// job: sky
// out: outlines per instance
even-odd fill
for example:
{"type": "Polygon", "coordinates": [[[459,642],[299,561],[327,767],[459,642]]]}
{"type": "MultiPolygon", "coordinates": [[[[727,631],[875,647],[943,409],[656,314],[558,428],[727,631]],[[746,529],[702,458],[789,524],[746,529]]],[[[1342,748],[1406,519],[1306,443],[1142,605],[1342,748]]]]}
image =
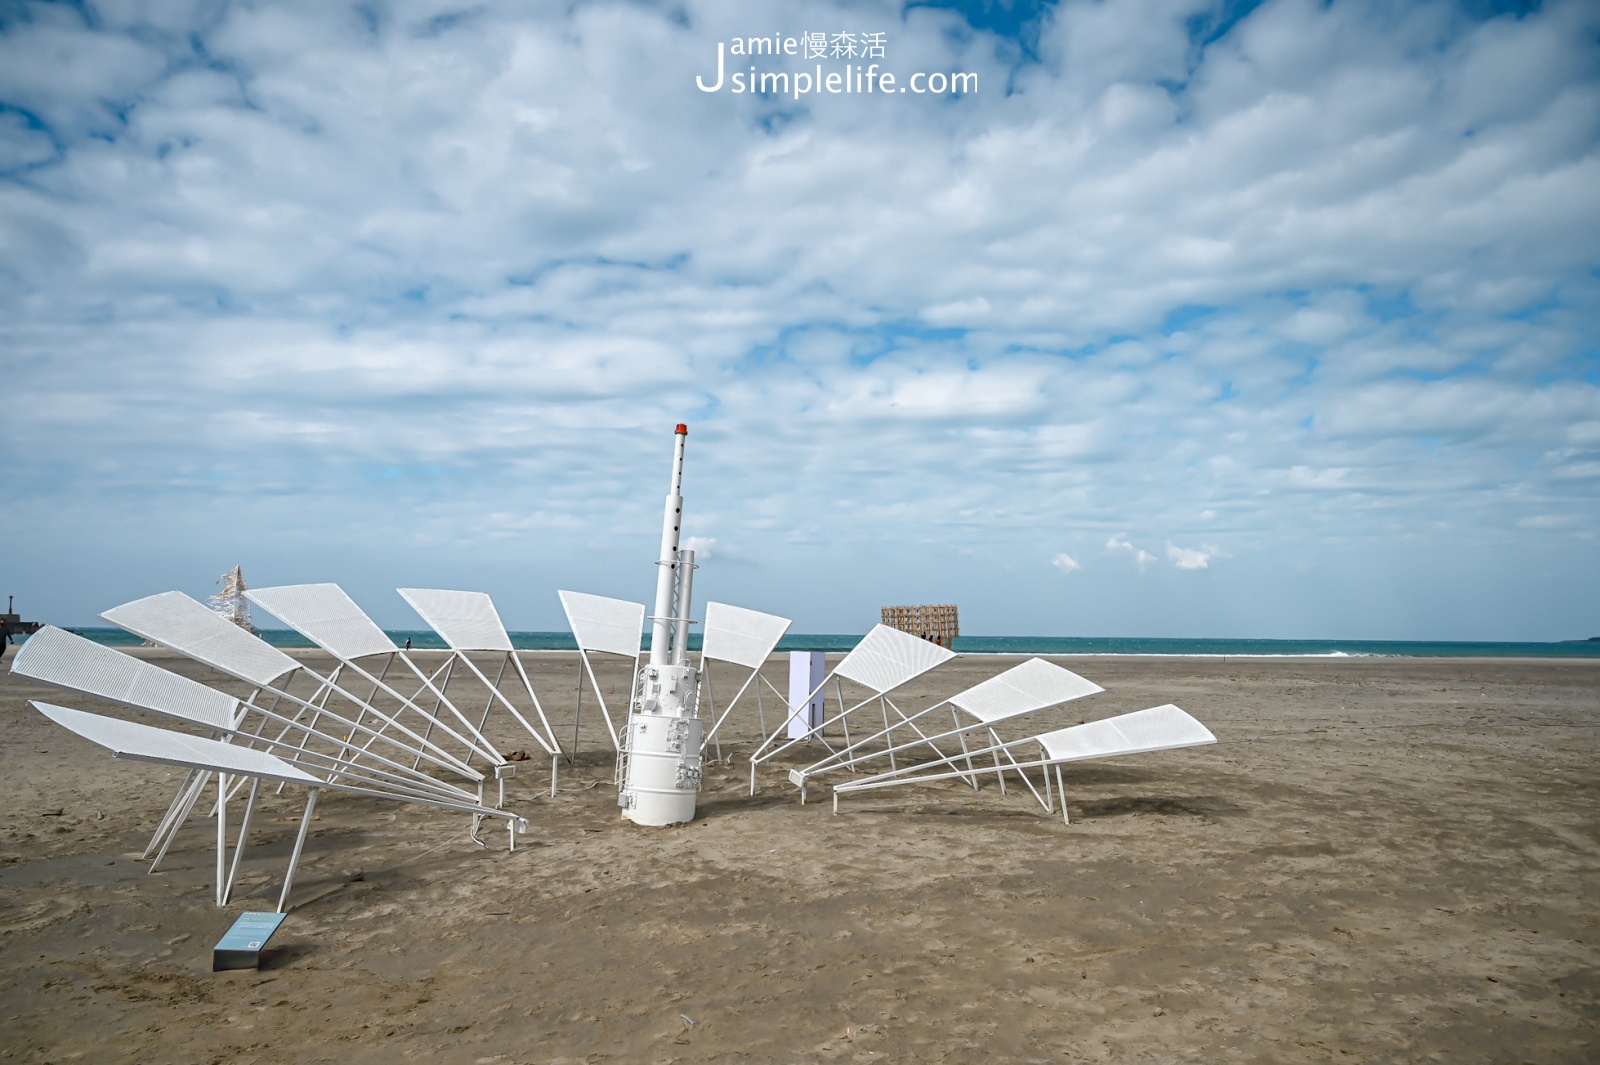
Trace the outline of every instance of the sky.
{"type": "Polygon", "coordinates": [[[564,629],[558,587],[649,602],[675,423],[688,423],[684,531],[699,554],[696,595],[793,617],[796,632],[865,632],[885,604],[956,602],[967,634],[1551,641],[1600,635],[1600,8],[1585,2],[1218,0],[776,3],[757,0],[523,3],[10,3],[0,6],[0,577],[24,617],[82,626],[112,605],[175,588],[203,598],[234,564],[253,586],[336,581],[387,627],[418,627],[396,586],[487,590],[511,629],[564,629]]]}

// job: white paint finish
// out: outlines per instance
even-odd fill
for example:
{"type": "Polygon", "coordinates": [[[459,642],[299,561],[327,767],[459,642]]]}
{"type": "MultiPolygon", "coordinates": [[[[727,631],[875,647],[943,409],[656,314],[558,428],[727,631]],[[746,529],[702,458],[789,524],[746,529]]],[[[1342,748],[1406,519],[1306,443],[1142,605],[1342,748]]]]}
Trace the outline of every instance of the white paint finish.
{"type": "Polygon", "coordinates": [[[461,651],[492,651],[509,652],[513,650],[511,641],[489,595],[483,592],[403,588],[396,590],[418,614],[453,649],[461,651]]]}
{"type": "Polygon", "coordinates": [[[38,701],[30,701],[32,705],[47,717],[85,739],[111,750],[116,756],[205,770],[305,784],[318,785],[323,782],[283,760],[262,751],[131,722],[123,721],[38,701]]]}
{"type": "Polygon", "coordinates": [[[1038,658],[1033,658],[949,698],[949,702],[981,721],[992,723],[1104,691],[1102,687],[1064,668],[1038,658]]]}
{"type": "Polygon", "coordinates": [[[171,591],[131,602],[103,612],[99,616],[107,622],[258,686],[264,686],[300,667],[293,659],[181,592],[171,591]]]}
{"type": "Polygon", "coordinates": [[[955,657],[955,653],[937,644],[880,624],[874,627],[844,659],[835,670],[836,675],[858,682],[880,693],[887,692],[955,657]]]}
{"type": "Polygon", "coordinates": [[[348,661],[379,654],[392,653],[398,649],[393,642],[337,584],[323,583],[246,590],[246,597],[303,634],[324,650],[343,660],[348,661]]]}
{"type": "Polygon", "coordinates": [[[190,679],[53,626],[46,626],[26,640],[12,664],[11,672],[224,732],[237,728],[241,708],[238,700],[190,679]]]}
{"type": "Polygon", "coordinates": [[[1159,751],[1215,743],[1217,739],[1205,726],[1174,704],[1164,705],[1042,734],[1035,739],[1045,751],[1049,761],[1055,763],[1159,751]]]}
{"type": "Polygon", "coordinates": [[[637,657],[640,650],[645,608],[642,604],[600,596],[563,590],[558,593],[575,638],[581,649],[637,657]]]}
{"type": "Polygon", "coordinates": [[[715,602],[707,602],[705,614],[702,658],[728,662],[754,669],[763,665],[791,623],[789,619],[748,609],[715,602]]]}

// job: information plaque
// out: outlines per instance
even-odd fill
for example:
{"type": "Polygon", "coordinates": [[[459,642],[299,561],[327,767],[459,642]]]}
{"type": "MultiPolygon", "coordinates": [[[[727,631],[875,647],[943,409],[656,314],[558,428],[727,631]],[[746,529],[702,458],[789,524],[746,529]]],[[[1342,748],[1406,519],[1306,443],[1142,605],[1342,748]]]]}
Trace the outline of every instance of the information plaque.
{"type": "Polygon", "coordinates": [[[286,917],[285,913],[265,912],[246,912],[241,915],[216,945],[213,954],[213,972],[259,967],[261,954],[267,943],[286,917]]]}

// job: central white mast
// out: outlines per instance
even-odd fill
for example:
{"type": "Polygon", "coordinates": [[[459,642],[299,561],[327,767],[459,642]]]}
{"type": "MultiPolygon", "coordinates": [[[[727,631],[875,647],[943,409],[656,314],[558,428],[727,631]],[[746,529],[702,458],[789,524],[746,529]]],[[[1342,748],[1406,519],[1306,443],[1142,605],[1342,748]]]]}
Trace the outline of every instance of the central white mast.
{"type": "Polygon", "coordinates": [[[687,661],[694,551],[679,551],[682,516],[682,478],[687,426],[679,423],[675,430],[671,483],[665,504],[649,662],[641,671],[621,756],[626,767],[619,803],[625,817],[643,825],[660,826],[693,820],[701,776],[701,722],[696,714],[700,672],[687,661]]]}
{"type": "MultiPolygon", "coordinates": [[[[674,432],[674,455],[669,493],[666,498],[661,543],[657,564],[659,568],[653,618],[650,660],[651,666],[682,665],[682,659],[674,660],[674,637],[679,618],[676,587],[679,568],[678,554],[682,519],[682,478],[687,430],[687,426],[679,423],[674,432]]],[[[682,617],[686,618],[689,605],[683,604],[682,617]]]]}

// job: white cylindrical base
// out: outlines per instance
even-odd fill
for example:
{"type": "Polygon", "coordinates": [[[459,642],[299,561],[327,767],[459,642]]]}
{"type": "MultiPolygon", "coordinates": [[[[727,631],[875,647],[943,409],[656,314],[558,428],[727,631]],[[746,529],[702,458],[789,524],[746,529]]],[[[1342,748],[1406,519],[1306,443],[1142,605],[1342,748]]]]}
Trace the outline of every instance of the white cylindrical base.
{"type": "Polygon", "coordinates": [[[618,800],[624,816],[642,826],[660,826],[688,822],[694,818],[697,794],[701,779],[701,747],[702,723],[699,718],[646,714],[631,714],[628,723],[627,748],[627,778],[618,800]]]}

